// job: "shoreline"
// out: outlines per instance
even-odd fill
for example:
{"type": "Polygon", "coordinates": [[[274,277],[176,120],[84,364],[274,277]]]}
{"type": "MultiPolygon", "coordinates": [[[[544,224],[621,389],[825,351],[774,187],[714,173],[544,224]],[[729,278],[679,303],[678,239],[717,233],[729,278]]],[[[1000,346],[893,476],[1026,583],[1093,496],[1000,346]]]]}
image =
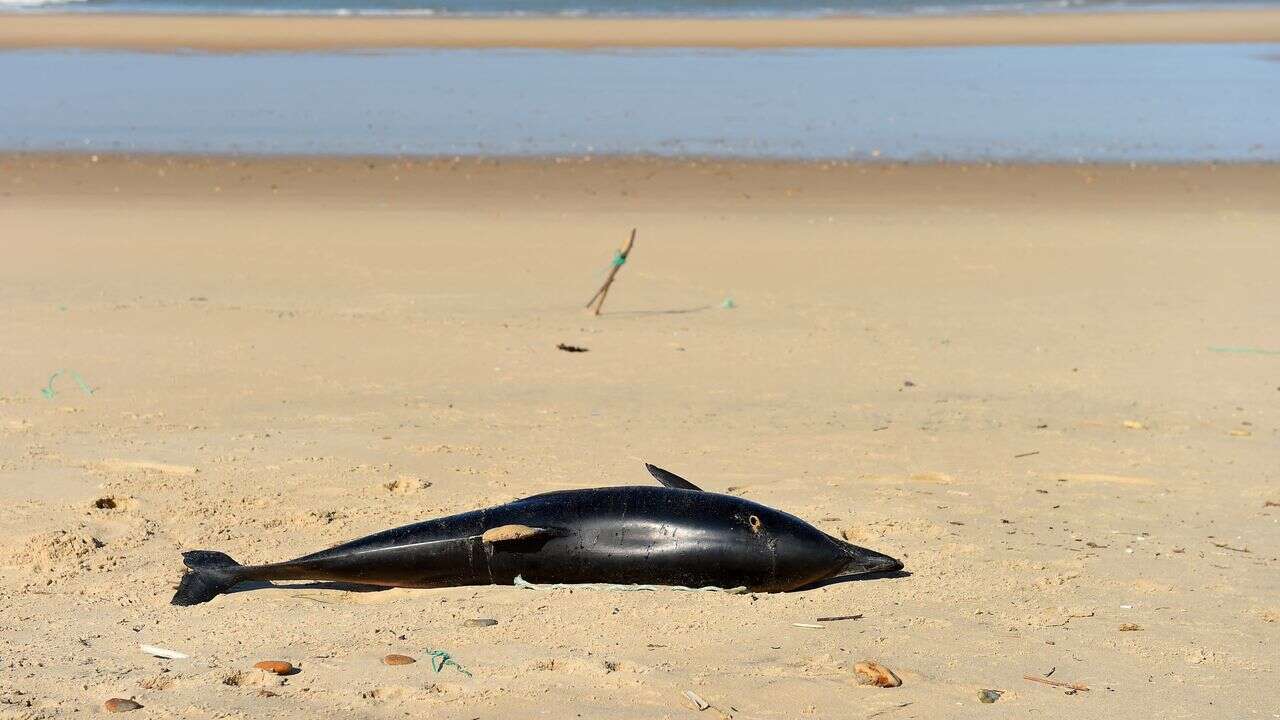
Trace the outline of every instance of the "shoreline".
{"type": "Polygon", "coordinates": [[[692,167],[718,165],[773,167],[821,167],[825,169],[941,168],[1113,168],[1121,170],[1254,167],[1259,168],[1280,167],[1280,162],[1263,160],[1181,160],[1159,161],[1103,160],[1067,161],[1045,160],[981,160],[865,158],[743,156],[706,154],[668,155],[652,153],[570,153],[504,154],[437,153],[433,154],[329,153],[179,152],[139,150],[80,150],[76,149],[40,150],[0,149],[0,166],[13,162],[82,163],[88,162],[141,164],[145,163],[225,165],[282,165],[302,163],[343,165],[390,164],[415,164],[425,166],[471,164],[478,166],[497,165],[607,165],[630,166],[665,165],[692,167]]]}
{"type": "Polygon", "coordinates": [[[1090,205],[1122,187],[1127,204],[1162,203],[1195,187],[1200,197],[1216,186],[1235,206],[1277,211],[1280,205],[1271,189],[1280,173],[1278,163],[921,163],[638,156],[592,157],[522,157],[250,156],[126,153],[0,153],[0,176],[9,179],[0,189],[0,206],[31,200],[149,198],[158,200],[204,197],[221,201],[307,203],[319,198],[360,205],[377,204],[398,207],[443,207],[494,202],[509,208],[573,199],[606,208],[661,212],[701,206],[786,209],[798,206],[847,206],[855,196],[857,205],[908,207],[946,197],[951,202],[989,204],[1003,195],[1017,197],[1051,193],[1055,207],[1090,205]]]}
{"type": "Polygon", "coordinates": [[[931,17],[853,17],[738,19],[684,18],[520,18],[138,15],[6,14],[0,26],[0,50],[71,48],[156,51],[190,50],[215,52],[290,51],[433,48],[534,48],[559,49],[695,47],[737,49],[757,48],[957,47],[1005,45],[1280,42],[1280,9],[1221,10],[931,17]]]}

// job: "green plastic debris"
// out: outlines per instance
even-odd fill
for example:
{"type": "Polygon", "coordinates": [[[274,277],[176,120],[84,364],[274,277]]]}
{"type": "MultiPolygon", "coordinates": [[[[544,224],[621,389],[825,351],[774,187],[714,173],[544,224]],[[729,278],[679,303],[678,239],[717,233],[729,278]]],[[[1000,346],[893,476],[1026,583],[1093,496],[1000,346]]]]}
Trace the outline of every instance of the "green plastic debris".
{"type": "Polygon", "coordinates": [[[431,657],[431,662],[433,670],[437,673],[441,672],[445,666],[451,666],[461,673],[472,678],[472,673],[468,671],[455,661],[447,651],[426,649],[426,653],[431,657]]]}
{"type": "Polygon", "coordinates": [[[94,391],[83,379],[77,372],[60,369],[51,376],[46,387],[41,389],[41,394],[47,399],[51,399],[55,396],[54,383],[57,378],[63,374],[67,374],[71,376],[86,395],[92,396],[94,391]]]}

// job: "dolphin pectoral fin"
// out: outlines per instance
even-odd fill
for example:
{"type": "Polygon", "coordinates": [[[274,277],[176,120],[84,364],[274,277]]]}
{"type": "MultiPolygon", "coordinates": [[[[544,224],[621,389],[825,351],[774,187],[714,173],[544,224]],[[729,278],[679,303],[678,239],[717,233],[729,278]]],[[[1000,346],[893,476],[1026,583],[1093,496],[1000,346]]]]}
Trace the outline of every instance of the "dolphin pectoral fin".
{"type": "Polygon", "coordinates": [[[668,488],[701,491],[702,489],[681,477],[671,472],[648,463],[645,463],[646,468],[652,476],[656,479],[664,486],[668,488]]]}
{"type": "Polygon", "coordinates": [[[486,530],[481,536],[482,542],[486,544],[494,544],[506,542],[522,541],[536,539],[547,539],[564,535],[564,531],[552,528],[544,528],[515,524],[496,527],[486,530]]]}

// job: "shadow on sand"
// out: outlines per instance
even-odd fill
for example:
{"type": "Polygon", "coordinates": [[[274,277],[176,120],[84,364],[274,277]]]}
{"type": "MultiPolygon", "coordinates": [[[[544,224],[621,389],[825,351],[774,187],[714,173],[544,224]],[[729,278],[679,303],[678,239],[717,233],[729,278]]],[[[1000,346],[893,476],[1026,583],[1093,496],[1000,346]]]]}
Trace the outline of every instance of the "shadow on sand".
{"type": "Polygon", "coordinates": [[[829,578],[805,585],[795,589],[790,592],[801,592],[849,582],[857,582],[881,579],[909,578],[913,574],[905,570],[895,571],[829,578]]]}
{"type": "Polygon", "coordinates": [[[642,316],[665,315],[687,314],[700,312],[712,309],[711,305],[698,306],[699,307],[658,310],[637,310],[615,311],[603,311],[600,316],[642,316]]]}
{"type": "Polygon", "coordinates": [[[291,591],[306,590],[335,590],[362,593],[367,593],[385,591],[393,588],[384,586],[368,585],[355,583],[333,582],[324,581],[283,584],[256,580],[239,583],[225,593],[232,594],[250,591],[270,589],[291,591]]]}
{"type": "MultiPolygon", "coordinates": [[[[320,581],[291,584],[281,584],[264,581],[245,581],[228,590],[226,594],[232,594],[250,591],[270,589],[288,591],[311,590],[334,590],[361,593],[370,593],[390,590],[390,587],[352,583],[320,581]]],[[[849,582],[857,582],[880,579],[894,579],[911,577],[912,573],[903,570],[888,572],[867,574],[843,577],[830,578],[796,588],[788,592],[802,592],[849,582]]]]}

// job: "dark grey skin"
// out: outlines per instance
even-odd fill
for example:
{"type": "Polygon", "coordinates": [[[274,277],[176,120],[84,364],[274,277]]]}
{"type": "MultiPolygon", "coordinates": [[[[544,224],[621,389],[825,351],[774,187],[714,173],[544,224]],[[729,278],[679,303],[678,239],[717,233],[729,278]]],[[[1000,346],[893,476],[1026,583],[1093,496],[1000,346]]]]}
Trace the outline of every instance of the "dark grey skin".
{"type": "Polygon", "coordinates": [[[600,583],[735,587],[764,592],[789,591],[829,579],[902,570],[902,563],[894,558],[838,540],[794,516],[739,497],[707,492],[663,469],[647,466],[664,487],[636,486],[550,492],[493,507],[391,529],[287,562],[254,566],[241,565],[219,551],[192,551],[183,554],[188,569],[172,601],[176,606],[202,603],[246,580],[318,580],[381,586],[422,588],[490,584],[512,584],[517,576],[531,583],[600,583]]]}

